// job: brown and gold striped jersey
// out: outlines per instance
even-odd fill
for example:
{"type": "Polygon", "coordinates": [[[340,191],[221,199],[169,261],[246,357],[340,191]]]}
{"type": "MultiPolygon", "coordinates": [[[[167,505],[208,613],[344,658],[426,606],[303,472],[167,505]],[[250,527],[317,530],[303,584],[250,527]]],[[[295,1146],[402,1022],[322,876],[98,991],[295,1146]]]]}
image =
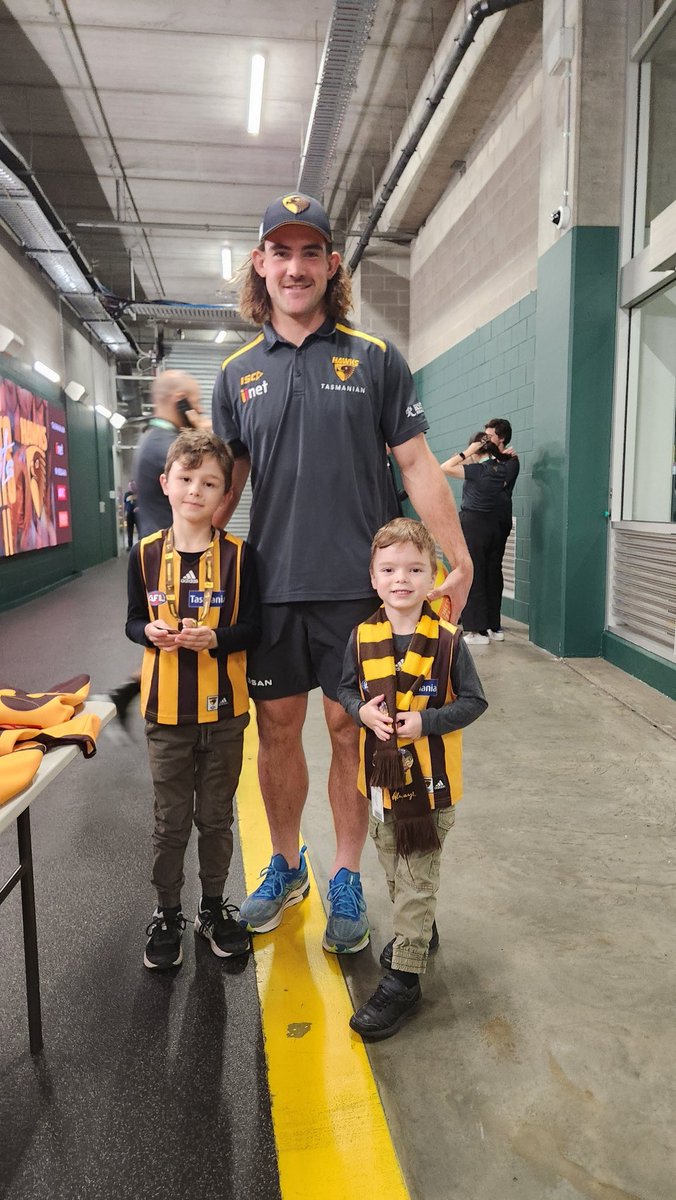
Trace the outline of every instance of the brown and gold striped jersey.
{"type": "Polygon", "coordinates": [[[246,647],[255,643],[258,630],[258,602],[252,582],[252,564],[244,561],[247,548],[241,540],[220,530],[202,554],[186,554],[173,550],[174,599],[168,585],[167,529],[143,538],[130,556],[127,635],[145,645],[141,686],[141,710],[147,720],[167,725],[215,722],[247,713],[249,701],[246,679],[246,647]],[[143,630],[149,620],[162,619],[172,628],[188,616],[217,631],[218,645],[214,650],[195,651],[182,648],[169,652],[148,645],[143,630]],[[243,574],[248,580],[243,588],[243,574]]]}

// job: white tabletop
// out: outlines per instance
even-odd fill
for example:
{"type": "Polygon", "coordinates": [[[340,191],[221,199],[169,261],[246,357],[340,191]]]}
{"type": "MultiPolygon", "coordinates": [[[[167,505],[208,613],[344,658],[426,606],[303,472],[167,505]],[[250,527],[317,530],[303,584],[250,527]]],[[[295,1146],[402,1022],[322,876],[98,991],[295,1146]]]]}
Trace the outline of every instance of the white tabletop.
{"type": "MultiPolygon", "coordinates": [[[[30,785],[12,799],[0,806],[0,832],[7,828],[60,773],[70,762],[82,753],[77,745],[64,745],[63,747],[47,751],[44,755],[40,766],[30,785]]],[[[116,710],[114,704],[106,701],[92,700],[86,702],[78,714],[95,714],[101,718],[101,729],[114,717],[116,710]]]]}

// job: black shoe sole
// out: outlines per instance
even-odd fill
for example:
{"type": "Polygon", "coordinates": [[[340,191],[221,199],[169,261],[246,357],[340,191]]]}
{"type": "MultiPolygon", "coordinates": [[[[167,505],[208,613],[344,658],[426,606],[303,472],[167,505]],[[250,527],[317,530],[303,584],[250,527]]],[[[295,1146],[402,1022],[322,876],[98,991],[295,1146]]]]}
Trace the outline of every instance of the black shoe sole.
{"type": "Polygon", "coordinates": [[[181,947],[178,958],[174,962],[168,963],[155,963],[150,961],[144,952],[144,959],[143,959],[145,967],[151,970],[169,970],[178,968],[182,965],[183,959],[183,952],[181,947]]]}
{"type": "Polygon", "coordinates": [[[251,943],[247,937],[246,944],[243,942],[236,948],[226,950],[219,946],[214,939],[209,936],[208,932],[203,932],[200,926],[199,916],[196,916],[194,925],[196,934],[204,940],[209,943],[212,952],[216,957],[223,958],[235,957],[250,953],[251,949],[251,943]]]}
{"type": "Polygon", "coordinates": [[[409,1017],[414,1014],[422,999],[422,993],[416,999],[399,1017],[395,1022],[386,1028],[382,1029],[377,1029],[370,1027],[362,1029],[356,1021],[357,1013],[351,1018],[349,1024],[351,1029],[360,1035],[364,1041],[377,1041],[384,1040],[396,1034],[409,1017]]]}

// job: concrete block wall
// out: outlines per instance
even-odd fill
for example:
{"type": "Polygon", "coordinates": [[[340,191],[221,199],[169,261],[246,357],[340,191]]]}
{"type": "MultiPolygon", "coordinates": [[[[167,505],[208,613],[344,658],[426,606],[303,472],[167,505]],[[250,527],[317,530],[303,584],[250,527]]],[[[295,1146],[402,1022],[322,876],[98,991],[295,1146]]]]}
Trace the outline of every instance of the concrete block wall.
{"type": "Polygon", "coordinates": [[[449,182],[449,187],[411,248],[411,322],[409,360],[415,371],[496,318],[537,287],[538,221],[542,72],[539,60],[525,73],[519,94],[512,96],[508,107],[496,117],[491,131],[468,159],[465,174],[449,182]]]}
{"type": "MultiPolygon", "coordinates": [[[[527,624],[529,620],[530,581],[530,537],[532,490],[536,292],[532,291],[416,372],[415,382],[430,425],[428,440],[438,460],[442,461],[452,453],[465,447],[473,434],[491,418],[507,417],[513,426],[513,445],[519,454],[521,469],[513,497],[513,509],[517,524],[515,600],[504,600],[504,613],[527,624]]],[[[462,485],[454,481],[451,485],[459,504],[462,485]]]]}
{"type": "Polygon", "coordinates": [[[352,318],[356,326],[361,329],[392,341],[404,355],[408,358],[410,307],[409,255],[407,250],[398,255],[382,254],[377,258],[367,256],[363,259],[353,282],[354,308],[352,318]]]}

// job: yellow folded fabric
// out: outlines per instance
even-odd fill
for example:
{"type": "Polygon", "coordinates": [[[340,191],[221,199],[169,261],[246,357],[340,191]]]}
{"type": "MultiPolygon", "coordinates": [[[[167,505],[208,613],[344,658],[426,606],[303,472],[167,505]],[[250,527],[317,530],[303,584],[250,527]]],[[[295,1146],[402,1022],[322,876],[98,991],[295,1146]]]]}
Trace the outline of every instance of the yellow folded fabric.
{"type": "Polygon", "coordinates": [[[0,806],[30,785],[38,770],[44,753],[50,749],[69,744],[77,745],[87,759],[96,754],[96,740],[102,723],[96,714],[78,712],[89,692],[89,676],[82,675],[51,688],[44,692],[27,693],[19,689],[7,687],[0,688],[0,806]]]}
{"type": "Polygon", "coordinates": [[[30,726],[36,728],[44,728],[67,721],[86,699],[89,693],[90,680],[88,675],[80,675],[63,683],[57,684],[42,692],[28,693],[20,689],[5,686],[0,688],[0,726],[30,726]]]}

